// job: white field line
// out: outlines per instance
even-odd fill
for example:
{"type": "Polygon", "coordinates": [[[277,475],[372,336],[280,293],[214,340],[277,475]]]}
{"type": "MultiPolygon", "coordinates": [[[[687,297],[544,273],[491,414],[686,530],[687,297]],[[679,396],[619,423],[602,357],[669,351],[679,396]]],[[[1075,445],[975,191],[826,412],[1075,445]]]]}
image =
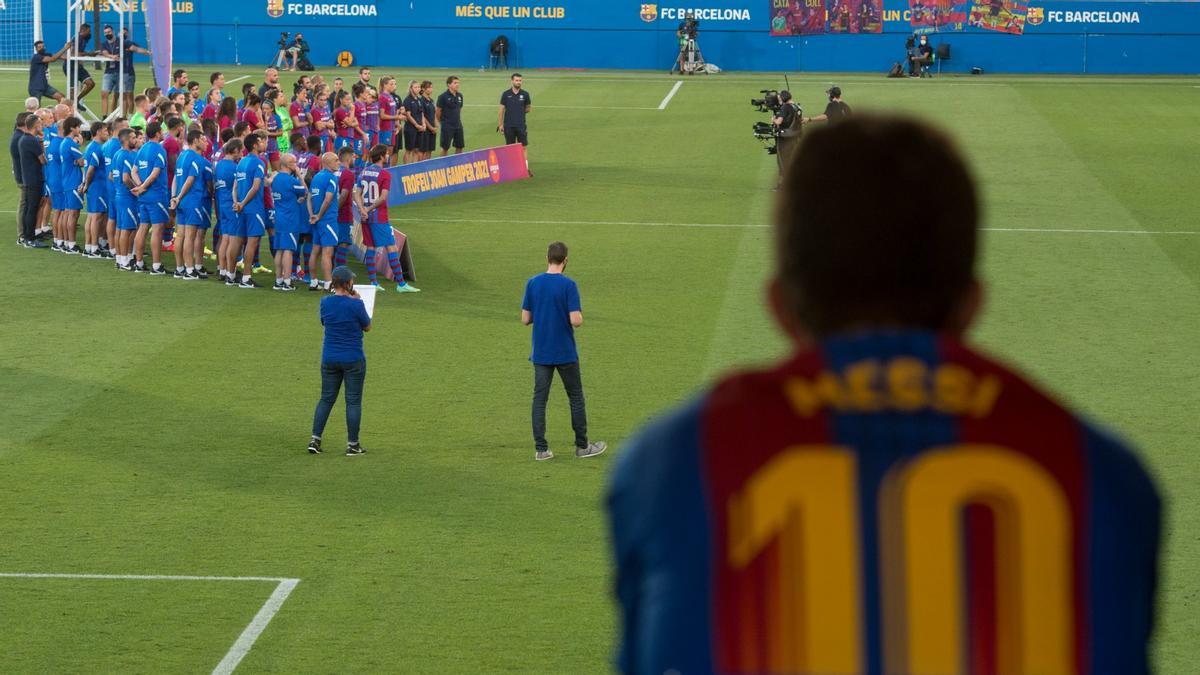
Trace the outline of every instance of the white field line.
{"type": "MultiPolygon", "coordinates": [[[[415,218],[393,217],[390,221],[418,223],[428,222],[474,224],[518,224],[588,226],[594,225],[607,226],[683,227],[692,228],[766,228],[771,226],[765,224],[731,223],[681,223],[626,221],[605,221],[601,220],[587,221],[540,220],[510,219],[465,219],[443,218],[415,218]]],[[[1200,231],[1167,231],[1037,228],[981,228],[982,231],[991,232],[1100,234],[1171,235],[1200,235],[1200,231]]]]}
{"type": "Polygon", "coordinates": [[[665,110],[672,99],[681,87],[684,81],[680,80],[675,83],[675,84],[659,105],[657,110],[665,110]]]}
{"type": "Polygon", "coordinates": [[[213,671],[213,675],[228,675],[232,673],[251,649],[258,638],[298,584],[300,579],[278,577],[236,576],[147,575],[94,574],[34,573],[0,573],[0,578],[100,580],[129,581],[194,581],[217,582],[275,582],[277,586],[213,671]]]}
{"type": "MultiPolygon", "coordinates": [[[[646,111],[657,110],[660,108],[646,107],[608,106],[570,105],[542,105],[538,104],[537,109],[567,109],[590,110],[639,110],[646,111]]],[[[465,107],[480,107],[495,108],[496,106],[488,104],[465,104],[465,107]]]]}
{"type": "Polygon", "coordinates": [[[236,82],[243,80],[248,79],[252,76],[250,75],[244,75],[235,78],[226,80],[226,85],[231,83],[236,82]]]}

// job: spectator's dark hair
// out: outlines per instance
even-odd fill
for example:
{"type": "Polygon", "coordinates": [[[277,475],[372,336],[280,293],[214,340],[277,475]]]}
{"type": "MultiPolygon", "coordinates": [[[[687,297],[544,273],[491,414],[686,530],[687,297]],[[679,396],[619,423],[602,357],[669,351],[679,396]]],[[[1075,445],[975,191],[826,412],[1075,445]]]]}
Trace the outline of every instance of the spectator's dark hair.
{"type": "Polygon", "coordinates": [[[561,264],[566,261],[568,254],[568,248],[566,244],[560,241],[556,241],[551,243],[548,247],[547,257],[547,261],[552,264],[561,264]]]}
{"type": "Polygon", "coordinates": [[[223,145],[232,139],[236,138],[236,134],[233,128],[227,128],[220,131],[219,139],[223,145]]]}
{"type": "Polygon", "coordinates": [[[357,82],[352,85],[351,91],[354,98],[356,99],[362,95],[366,90],[366,86],[361,82],[357,82]]]}
{"type": "Polygon", "coordinates": [[[228,156],[243,151],[244,145],[240,138],[232,138],[225,142],[223,146],[223,155],[228,156]]]}
{"type": "Polygon", "coordinates": [[[210,81],[210,85],[215,83],[222,75],[223,73],[219,71],[211,73],[209,81],[210,81]]]}
{"type": "Polygon", "coordinates": [[[356,154],[352,146],[344,146],[338,151],[338,155],[339,159],[348,156],[353,158],[356,154]]]}
{"type": "Polygon", "coordinates": [[[313,154],[321,154],[323,146],[323,140],[321,136],[314,135],[307,137],[306,142],[307,150],[313,154]]]}
{"type": "Polygon", "coordinates": [[[342,100],[350,96],[350,93],[344,90],[337,90],[335,102],[335,107],[340,107],[342,104],[342,100]]]}
{"type": "Polygon", "coordinates": [[[358,72],[360,76],[365,72],[370,70],[370,68],[366,66],[361,66],[358,72]]]}
{"type": "Polygon", "coordinates": [[[195,129],[188,132],[186,137],[186,141],[189,146],[195,144],[198,140],[202,138],[206,138],[205,133],[201,130],[195,129]]]}
{"type": "Polygon", "coordinates": [[[370,149],[369,156],[370,161],[377,163],[385,159],[389,152],[388,146],[384,144],[377,144],[370,149]]]}
{"type": "Polygon", "coordinates": [[[218,117],[225,117],[229,119],[236,120],[237,116],[237,101],[231,96],[226,96],[219,105],[218,110],[218,117]]]}
{"type": "Polygon", "coordinates": [[[118,132],[118,138],[122,146],[124,146],[129,137],[135,134],[137,132],[132,128],[127,128],[129,127],[123,129],[118,132]]]}
{"type": "Polygon", "coordinates": [[[162,124],[158,122],[151,122],[146,125],[145,134],[148,138],[154,138],[162,133],[162,124]]]}
{"type": "Polygon", "coordinates": [[[182,75],[186,73],[186,69],[175,69],[172,74],[172,82],[177,81],[182,75]]]}
{"type": "Polygon", "coordinates": [[[245,101],[245,107],[252,107],[261,105],[262,99],[255,93],[251,92],[246,96],[245,101]]]}
{"type": "Polygon", "coordinates": [[[238,122],[234,125],[233,129],[235,136],[240,137],[244,135],[249,128],[249,124],[243,121],[242,122],[238,122]]]}
{"type": "Polygon", "coordinates": [[[163,93],[161,88],[157,87],[150,87],[145,90],[145,96],[152,101],[157,100],[163,93]]]}
{"type": "Polygon", "coordinates": [[[254,84],[250,82],[243,83],[242,92],[243,99],[247,98],[250,93],[254,91],[254,84]]]}
{"type": "Polygon", "coordinates": [[[518,73],[513,73],[510,78],[510,80],[515,78],[522,77],[523,79],[523,75],[521,73],[517,72],[518,73]]]}
{"type": "Polygon", "coordinates": [[[111,121],[110,126],[114,127],[120,124],[128,122],[128,118],[122,116],[118,116],[111,121]]]}
{"type": "Polygon", "coordinates": [[[251,133],[245,137],[243,143],[247,152],[255,152],[263,142],[263,137],[257,133],[251,133]]]}
{"type": "Polygon", "coordinates": [[[36,114],[32,113],[28,113],[28,116],[25,121],[24,128],[31,131],[35,129],[37,125],[40,121],[40,119],[36,114]]]}
{"type": "Polygon", "coordinates": [[[166,126],[169,131],[173,131],[177,128],[184,125],[184,121],[178,117],[169,117],[166,122],[166,126]]]}
{"type": "Polygon", "coordinates": [[[455,81],[457,81],[461,79],[457,76],[449,76],[446,80],[446,85],[449,86],[455,81]]]}
{"type": "Polygon", "coordinates": [[[64,136],[68,135],[78,128],[82,126],[83,122],[79,117],[69,117],[62,122],[62,132],[64,136]]]}
{"type": "Polygon", "coordinates": [[[200,82],[192,80],[188,83],[186,87],[187,90],[195,89],[199,89],[201,85],[200,82]]]}
{"type": "Polygon", "coordinates": [[[431,88],[433,84],[431,81],[427,80],[421,82],[420,87],[422,91],[428,88],[431,88]]]}
{"type": "Polygon", "coordinates": [[[302,149],[306,149],[307,145],[306,142],[306,138],[303,133],[298,132],[290,135],[289,142],[292,146],[302,149]]]}
{"type": "Polygon", "coordinates": [[[22,112],[17,115],[15,122],[15,129],[24,129],[25,127],[28,116],[35,114],[31,112],[22,112]]]}
{"type": "Polygon", "coordinates": [[[219,139],[219,127],[214,119],[210,118],[205,119],[201,120],[200,127],[204,134],[208,136],[212,139],[219,139]]]}
{"type": "Polygon", "coordinates": [[[915,327],[938,331],[950,328],[974,283],[979,209],[975,185],[968,167],[952,141],[944,133],[924,123],[901,117],[860,116],[807,134],[786,171],[775,220],[778,298],[804,328],[817,337],[862,326],[915,327]],[[927,199],[930,185],[938,186],[939,199],[927,199]]]}
{"type": "Polygon", "coordinates": [[[101,121],[97,121],[90,124],[89,131],[93,138],[98,135],[100,131],[104,130],[108,128],[108,123],[101,121]]]}

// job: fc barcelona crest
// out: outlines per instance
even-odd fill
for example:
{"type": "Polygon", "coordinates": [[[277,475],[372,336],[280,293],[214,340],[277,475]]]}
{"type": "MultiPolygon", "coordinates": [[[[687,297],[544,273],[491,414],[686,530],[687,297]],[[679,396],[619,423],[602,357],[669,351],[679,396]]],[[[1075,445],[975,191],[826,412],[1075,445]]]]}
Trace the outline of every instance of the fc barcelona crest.
{"type": "Polygon", "coordinates": [[[1026,23],[1029,25],[1039,25],[1043,23],[1044,19],[1044,8],[1040,7],[1029,7],[1026,19],[1026,23]]]}
{"type": "Polygon", "coordinates": [[[279,18],[283,16],[284,12],[284,7],[283,0],[267,0],[267,14],[272,18],[279,18]]]}
{"type": "Polygon", "coordinates": [[[641,4],[640,16],[643,21],[649,23],[653,22],[657,19],[658,9],[656,4],[641,4]]]}

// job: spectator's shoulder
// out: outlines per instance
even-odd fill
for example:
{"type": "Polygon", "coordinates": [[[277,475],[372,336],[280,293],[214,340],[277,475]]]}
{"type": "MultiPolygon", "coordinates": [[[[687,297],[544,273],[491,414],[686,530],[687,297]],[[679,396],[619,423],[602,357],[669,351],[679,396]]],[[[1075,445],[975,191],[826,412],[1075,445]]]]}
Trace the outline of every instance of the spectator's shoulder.
{"type": "Polygon", "coordinates": [[[609,500],[629,499],[649,508],[661,492],[659,488],[670,483],[673,476],[681,475],[681,469],[700,461],[700,439],[703,413],[708,397],[704,395],[666,413],[646,426],[627,442],[618,457],[610,483],[609,500]]]}

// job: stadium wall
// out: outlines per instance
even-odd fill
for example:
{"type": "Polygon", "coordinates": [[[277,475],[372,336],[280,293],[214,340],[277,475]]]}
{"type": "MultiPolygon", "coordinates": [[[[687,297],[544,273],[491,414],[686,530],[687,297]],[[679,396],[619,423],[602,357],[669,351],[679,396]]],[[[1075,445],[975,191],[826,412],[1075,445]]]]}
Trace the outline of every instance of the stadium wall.
{"type": "MultiPolygon", "coordinates": [[[[784,37],[768,35],[776,0],[711,0],[696,2],[643,3],[626,0],[551,0],[535,3],[522,0],[469,2],[462,0],[173,0],[176,62],[265,64],[273,58],[280,31],[303,32],[312,48],[311,60],[319,66],[333,65],[340,50],[351,50],[357,64],[476,68],[488,63],[488,43],[502,33],[512,41],[511,68],[596,68],[668,70],[677,50],[674,32],[685,9],[695,9],[701,18],[699,43],[707,60],[727,70],[881,72],[904,57],[904,36],[912,31],[907,1],[885,0],[882,34],[830,34],[784,37]]],[[[1200,2],[1106,2],[1083,0],[1032,0],[1022,36],[974,29],[938,32],[931,42],[951,44],[952,59],[942,64],[943,71],[965,72],[976,66],[990,73],[1200,74],[1200,2]]],[[[64,3],[46,0],[44,27],[50,45],[65,43],[64,3]]],[[[134,37],[144,42],[144,28],[140,22],[134,37]]]]}

